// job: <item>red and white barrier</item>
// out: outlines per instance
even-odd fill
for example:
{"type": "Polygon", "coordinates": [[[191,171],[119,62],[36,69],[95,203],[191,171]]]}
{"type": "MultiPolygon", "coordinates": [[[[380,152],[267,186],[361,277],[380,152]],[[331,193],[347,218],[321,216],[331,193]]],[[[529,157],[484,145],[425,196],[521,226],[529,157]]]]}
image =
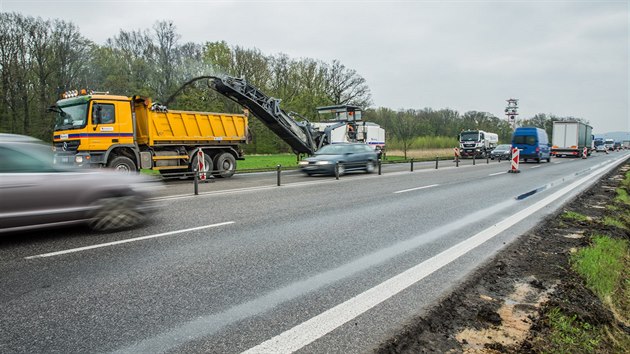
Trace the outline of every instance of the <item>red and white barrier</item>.
{"type": "Polygon", "coordinates": [[[206,180],[205,165],[205,158],[203,150],[200,147],[197,152],[197,159],[198,163],[197,170],[199,174],[198,175],[200,180],[206,180]]]}
{"type": "Polygon", "coordinates": [[[582,159],[586,159],[588,154],[588,150],[586,146],[585,148],[584,146],[582,154],[582,159]]]}
{"type": "Polygon", "coordinates": [[[460,155],[460,151],[459,148],[454,148],[454,155],[455,159],[460,159],[458,158],[462,155],[460,155]]]}
{"type": "Polygon", "coordinates": [[[511,169],[507,172],[512,173],[520,173],[520,170],[518,169],[519,161],[519,149],[515,147],[511,149],[512,150],[511,169]]]}

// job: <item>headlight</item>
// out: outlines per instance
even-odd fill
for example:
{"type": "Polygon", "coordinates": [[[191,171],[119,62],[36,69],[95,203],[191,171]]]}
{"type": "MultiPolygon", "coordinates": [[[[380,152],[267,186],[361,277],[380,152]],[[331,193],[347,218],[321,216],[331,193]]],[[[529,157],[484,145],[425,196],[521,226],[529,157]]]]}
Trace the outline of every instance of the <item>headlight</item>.
{"type": "Polygon", "coordinates": [[[326,165],[331,164],[334,162],[328,161],[318,161],[314,164],[321,165],[326,165]]]}
{"type": "Polygon", "coordinates": [[[298,164],[300,166],[304,166],[309,164],[309,162],[307,161],[299,161],[298,164]]]}
{"type": "Polygon", "coordinates": [[[75,163],[79,164],[83,163],[83,156],[75,156],[75,163]]]}

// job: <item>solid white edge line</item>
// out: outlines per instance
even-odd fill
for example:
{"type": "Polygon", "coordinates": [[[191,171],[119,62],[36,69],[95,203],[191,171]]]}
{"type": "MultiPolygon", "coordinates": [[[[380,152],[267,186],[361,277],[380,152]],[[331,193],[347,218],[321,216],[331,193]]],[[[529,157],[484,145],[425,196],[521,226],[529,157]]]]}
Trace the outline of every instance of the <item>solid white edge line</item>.
{"type": "Polygon", "coordinates": [[[414,284],[519,222],[560,198],[582,184],[587,182],[593,177],[603,172],[616,164],[599,169],[530,206],[444,251],[358,295],[248,350],[242,353],[292,353],[322,337],[345,323],[362,314],[414,284]]]}
{"type": "Polygon", "coordinates": [[[116,241],[88,246],[48,253],[25,257],[24,259],[30,259],[51,257],[66,254],[78,252],[93,249],[107,247],[122,244],[134,242],[177,234],[186,232],[199,230],[231,224],[236,223],[233,221],[219,223],[186,229],[173,231],[157,234],[144,236],[135,238],[116,241]]]}
{"type": "Polygon", "coordinates": [[[440,185],[438,184],[434,184],[430,185],[419,187],[403,190],[392,192],[395,194],[401,193],[418,190],[430,188],[435,187],[440,185]]]}

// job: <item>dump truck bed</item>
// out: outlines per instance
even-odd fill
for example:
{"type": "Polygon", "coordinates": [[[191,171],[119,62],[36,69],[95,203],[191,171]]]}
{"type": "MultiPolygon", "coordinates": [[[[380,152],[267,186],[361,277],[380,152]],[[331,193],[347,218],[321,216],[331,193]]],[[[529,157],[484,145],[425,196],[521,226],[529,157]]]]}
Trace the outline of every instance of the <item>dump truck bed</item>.
{"type": "Polygon", "coordinates": [[[174,110],[164,111],[154,111],[142,105],[137,105],[136,110],[137,140],[139,144],[145,144],[150,146],[169,145],[225,145],[247,143],[248,120],[246,116],[241,114],[235,114],[204,112],[178,111],[174,110]]]}

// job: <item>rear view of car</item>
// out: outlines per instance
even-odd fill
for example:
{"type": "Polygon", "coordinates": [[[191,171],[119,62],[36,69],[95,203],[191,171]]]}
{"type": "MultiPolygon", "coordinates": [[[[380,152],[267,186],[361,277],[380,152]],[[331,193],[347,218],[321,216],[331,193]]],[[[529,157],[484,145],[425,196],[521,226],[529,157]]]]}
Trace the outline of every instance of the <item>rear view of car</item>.
{"type": "Polygon", "coordinates": [[[518,127],[514,132],[512,138],[512,146],[519,149],[520,160],[527,162],[528,159],[533,159],[537,162],[541,162],[543,159],[550,163],[550,146],[547,134],[546,134],[545,130],[534,127],[518,127]]]}
{"type": "Polygon", "coordinates": [[[132,174],[125,174],[101,170],[80,170],[54,165],[50,146],[29,139],[8,138],[0,141],[0,187],[2,191],[2,203],[0,203],[0,233],[4,233],[74,224],[86,224],[92,229],[98,231],[107,231],[128,228],[142,223],[150,211],[154,210],[156,206],[152,199],[153,193],[161,187],[161,183],[149,177],[132,174]]]}

